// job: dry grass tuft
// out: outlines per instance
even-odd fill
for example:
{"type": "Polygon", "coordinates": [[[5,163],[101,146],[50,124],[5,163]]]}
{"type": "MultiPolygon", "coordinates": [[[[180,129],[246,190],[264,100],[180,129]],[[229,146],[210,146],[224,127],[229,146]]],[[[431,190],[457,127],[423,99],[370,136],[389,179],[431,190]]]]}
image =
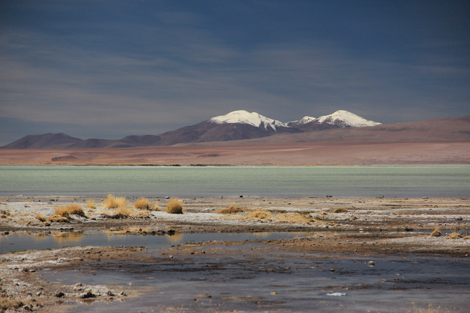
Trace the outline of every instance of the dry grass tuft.
{"type": "Polygon", "coordinates": [[[1,298],[0,299],[0,311],[3,312],[9,311],[11,309],[19,310],[20,308],[24,306],[24,304],[22,301],[18,300],[10,300],[9,298],[3,297],[1,298]]]}
{"type": "Polygon", "coordinates": [[[42,214],[38,213],[37,213],[35,217],[37,219],[42,222],[46,222],[47,221],[47,217],[42,214]]]}
{"type": "Polygon", "coordinates": [[[228,208],[215,211],[214,213],[221,214],[234,214],[244,212],[244,209],[241,208],[237,206],[229,206],[228,208]]]}
{"type": "Polygon", "coordinates": [[[470,239],[470,236],[466,236],[464,237],[462,238],[466,240],[470,239]]]}
{"type": "Polygon", "coordinates": [[[67,209],[61,206],[60,208],[59,206],[59,208],[55,210],[54,215],[55,216],[59,216],[68,218],[70,214],[67,209]]]}
{"type": "Polygon", "coordinates": [[[105,213],[104,214],[105,217],[110,218],[117,219],[121,219],[130,218],[128,217],[135,213],[135,212],[131,207],[125,206],[120,206],[113,211],[109,211],[105,213]]]}
{"type": "Polygon", "coordinates": [[[140,198],[134,203],[134,207],[137,209],[144,210],[150,210],[151,208],[151,206],[149,200],[146,198],[140,198]]]}
{"type": "Polygon", "coordinates": [[[64,223],[70,223],[70,221],[67,217],[55,215],[50,217],[47,219],[51,222],[64,223]]]}
{"type": "Polygon", "coordinates": [[[80,215],[78,216],[86,217],[86,216],[82,208],[79,204],[71,203],[73,204],[70,204],[65,207],[60,206],[59,208],[55,210],[54,215],[55,216],[60,216],[68,218],[71,214],[80,215]]]}
{"type": "Polygon", "coordinates": [[[10,211],[6,210],[1,210],[0,213],[1,217],[4,218],[5,218],[11,215],[10,211]]]}
{"type": "Polygon", "coordinates": [[[312,219],[308,218],[302,214],[296,213],[288,213],[284,214],[280,214],[275,217],[276,220],[279,221],[285,222],[302,223],[307,223],[314,222],[314,220],[312,219]]]}
{"type": "Polygon", "coordinates": [[[126,200],[126,197],[116,197],[111,194],[108,194],[107,198],[105,199],[104,204],[105,208],[112,209],[116,208],[121,207],[127,206],[128,204],[126,200]]]}
{"type": "Polygon", "coordinates": [[[270,217],[272,216],[271,213],[269,211],[257,210],[255,211],[244,218],[244,220],[262,219],[272,218],[270,217]]]}
{"type": "Polygon", "coordinates": [[[150,216],[150,212],[147,210],[140,210],[136,211],[136,212],[132,214],[132,217],[137,218],[148,218],[150,216]]]}
{"type": "Polygon", "coordinates": [[[442,233],[439,231],[440,230],[436,228],[430,235],[430,236],[434,236],[437,237],[442,236],[442,233]]]}
{"type": "Polygon", "coordinates": [[[183,209],[182,202],[177,198],[173,198],[168,202],[166,212],[172,214],[183,214],[183,209]]]}
{"type": "Polygon", "coordinates": [[[461,238],[461,235],[459,233],[455,232],[451,233],[448,237],[445,238],[448,239],[457,239],[461,238]]]}
{"type": "Polygon", "coordinates": [[[88,200],[86,203],[86,207],[90,209],[96,209],[96,205],[94,200],[88,200]]]}
{"type": "Polygon", "coordinates": [[[349,211],[349,210],[341,208],[337,209],[333,212],[336,213],[348,213],[349,211]]]}
{"type": "Polygon", "coordinates": [[[159,211],[159,203],[157,199],[156,202],[152,209],[154,211],[159,211]]]}
{"type": "Polygon", "coordinates": [[[69,212],[69,214],[73,214],[78,215],[84,217],[85,217],[85,214],[81,206],[78,204],[72,203],[74,204],[67,205],[66,208],[69,212]]]}

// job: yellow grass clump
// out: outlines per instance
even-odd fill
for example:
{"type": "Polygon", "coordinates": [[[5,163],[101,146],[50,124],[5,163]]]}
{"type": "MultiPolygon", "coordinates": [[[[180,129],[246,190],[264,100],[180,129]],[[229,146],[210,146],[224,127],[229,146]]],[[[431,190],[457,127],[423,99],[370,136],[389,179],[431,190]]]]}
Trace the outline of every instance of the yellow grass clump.
{"type": "Polygon", "coordinates": [[[70,222],[69,218],[62,216],[55,215],[50,217],[47,219],[51,222],[64,223],[70,223],[70,222]]]}
{"type": "Polygon", "coordinates": [[[285,214],[280,214],[275,217],[276,220],[284,222],[301,223],[307,223],[314,222],[314,220],[310,218],[308,218],[302,214],[296,213],[287,213],[285,214]]]}
{"type": "Polygon", "coordinates": [[[337,209],[333,212],[336,213],[346,213],[350,212],[346,209],[338,208],[340,209],[337,209]]]}
{"type": "Polygon", "coordinates": [[[94,200],[88,200],[86,203],[86,207],[90,209],[96,209],[96,205],[94,200]]]}
{"type": "Polygon", "coordinates": [[[237,206],[229,206],[228,208],[224,209],[217,210],[213,213],[222,214],[234,214],[244,212],[244,209],[241,208],[237,206]]]}
{"type": "Polygon", "coordinates": [[[457,239],[461,238],[461,235],[459,233],[455,232],[451,233],[448,237],[445,238],[448,239],[457,239]]]}
{"type": "Polygon", "coordinates": [[[82,208],[79,204],[71,203],[73,204],[70,204],[65,207],[60,206],[59,208],[55,210],[54,215],[56,216],[60,216],[68,218],[69,216],[73,214],[85,217],[85,214],[82,208]]]}
{"type": "Polygon", "coordinates": [[[172,214],[181,214],[183,213],[183,209],[182,202],[177,198],[171,198],[167,204],[167,207],[166,212],[172,214]]]}
{"type": "Polygon", "coordinates": [[[47,221],[47,217],[42,214],[38,213],[37,213],[35,217],[37,219],[42,222],[46,222],[47,221]]]}
{"type": "Polygon", "coordinates": [[[271,213],[269,211],[257,210],[255,211],[244,218],[245,220],[262,219],[266,219],[271,217],[271,213]]]}
{"type": "Polygon", "coordinates": [[[150,216],[150,212],[147,210],[140,210],[136,211],[136,212],[132,214],[132,217],[137,218],[148,218],[150,216]]]}
{"type": "Polygon", "coordinates": [[[431,236],[436,236],[434,237],[442,236],[442,233],[439,231],[440,230],[436,228],[430,235],[431,236]]]}
{"type": "Polygon", "coordinates": [[[154,211],[158,211],[159,209],[159,203],[157,199],[155,203],[155,204],[152,209],[154,211]]]}
{"type": "Polygon", "coordinates": [[[104,213],[105,217],[110,218],[119,219],[123,219],[127,218],[136,212],[130,207],[126,206],[118,206],[114,211],[110,211],[106,213],[104,213]]]}
{"type": "Polygon", "coordinates": [[[81,206],[78,204],[72,203],[74,204],[67,205],[66,208],[69,212],[69,214],[73,214],[78,215],[84,217],[85,217],[85,214],[81,206]]]}
{"type": "Polygon", "coordinates": [[[151,208],[151,206],[149,200],[146,198],[140,198],[134,203],[134,207],[137,209],[144,210],[150,210],[151,208]]]}
{"type": "Polygon", "coordinates": [[[127,204],[126,197],[116,197],[111,194],[108,194],[107,198],[105,199],[104,204],[105,208],[112,209],[120,207],[127,206],[127,204]]]}

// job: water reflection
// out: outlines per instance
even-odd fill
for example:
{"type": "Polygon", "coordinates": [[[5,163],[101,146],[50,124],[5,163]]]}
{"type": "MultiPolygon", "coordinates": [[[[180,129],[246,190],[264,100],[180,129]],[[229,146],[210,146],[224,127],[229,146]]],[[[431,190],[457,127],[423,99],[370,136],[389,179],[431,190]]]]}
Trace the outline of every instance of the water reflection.
{"type": "Polygon", "coordinates": [[[182,233],[173,233],[175,234],[170,234],[167,236],[165,236],[165,237],[169,243],[174,244],[178,244],[182,242],[184,237],[184,234],[182,233]]]}
{"type": "Polygon", "coordinates": [[[301,237],[306,237],[310,233],[273,233],[269,232],[257,233],[179,233],[176,227],[164,230],[150,227],[140,228],[131,229],[127,229],[111,230],[90,233],[78,232],[58,232],[40,234],[18,233],[13,233],[1,236],[0,253],[4,253],[12,251],[51,249],[60,248],[66,246],[144,246],[150,249],[157,249],[187,242],[222,241],[241,241],[263,239],[279,239],[301,237]]]}
{"type": "Polygon", "coordinates": [[[51,233],[51,235],[56,242],[61,245],[67,243],[67,244],[72,243],[77,243],[82,242],[83,238],[83,231],[79,232],[55,232],[51,233]]]}
{"type": "Polygon", "coordinates": [[[39,241],[46,240],[49,238],[50,234],[48,233],[42,233],[34,235],[34,239],[39,242],[39,241]]]}

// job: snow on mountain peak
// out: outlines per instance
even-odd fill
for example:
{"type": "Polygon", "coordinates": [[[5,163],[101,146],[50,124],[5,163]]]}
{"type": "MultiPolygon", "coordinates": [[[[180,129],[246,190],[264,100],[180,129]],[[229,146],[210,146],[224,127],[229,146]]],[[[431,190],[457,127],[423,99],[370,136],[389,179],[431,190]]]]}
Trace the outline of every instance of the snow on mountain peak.
{"type": "Polygon", "coordinates": [[[329,115],[319,117],[316,121],[320,123],[334,124],[338,122],[341,122],[345,124],[345,126],[354,127],[363,127],[379,125],[380,123],[368,120],[365,119],[353,113],[343,110],[339,110],[329,115]]]}
{"type": "Polygon", "coordinates": [[[289,122],[288,124],[301,125],[309,123],[317,119],[315,117],[305,116],[302,119],[294,121],[289,122]]]}
{"type": "Polygon", "coordinates": [[[259,128],[262,124],[266,130],[270,126],[275,132],[277,127],[290,127],[285,124],[277,120],[271,119],[258,113],[254,112],[250,112],[243,110],[238,110],[229,113],[225,115],[217,116],[210,119],[209,118],[209,122],[218,123],[216,124],[230,123],[228,124],[235,123],[246,124],[254,126],[259,128]]]}

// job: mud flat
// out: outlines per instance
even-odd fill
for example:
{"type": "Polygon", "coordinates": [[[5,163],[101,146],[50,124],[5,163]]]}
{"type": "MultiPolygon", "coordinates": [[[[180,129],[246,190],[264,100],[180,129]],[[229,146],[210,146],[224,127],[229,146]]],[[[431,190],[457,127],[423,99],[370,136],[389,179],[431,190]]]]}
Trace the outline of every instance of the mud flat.
{"type": "MultiPolygon", "coordinates": [[[[126,218],[113,218],[113,209],[105,209],[102,198],[70,197],[17,197],[0,198],[0,246],[1,308],[5,311],[76,312],[152,312],[223,312],[232,311],[255,312],[334,312],[341,311],[354,312],[375,311],[398,312],[465,312],[468,303],[465,296],[470,290],[469,274],[470,230],[470,198],[464,198],[231,198],[182,198],[184,214],[169,214],[164,211],[132,210],[126,218]],[[52,218],[56,209],[75,203],[83,208],[85,216],[73,215],[61,220],[52,218]]],[[[154,198],[149,201],[164,209],[168,199],[154,198]]],[[[138,199],[127,198],[129,208],[138,199]]]]}

